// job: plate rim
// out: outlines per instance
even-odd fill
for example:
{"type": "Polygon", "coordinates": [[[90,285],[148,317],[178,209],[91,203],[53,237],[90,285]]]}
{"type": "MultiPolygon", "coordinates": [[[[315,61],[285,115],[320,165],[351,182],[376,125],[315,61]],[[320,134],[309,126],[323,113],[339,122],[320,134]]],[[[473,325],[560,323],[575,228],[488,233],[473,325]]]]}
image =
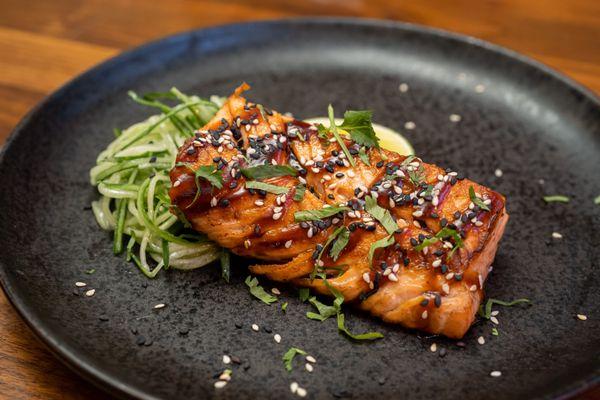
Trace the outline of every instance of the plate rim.
{"type": "MultiPolygon", "coordinates": [[[[333,25],[358,26],[399,30],[451,40],[479,48],[513,60],[543,72],[551,78],[574,90],[600,109],[600,96],[584,85],[544,63],[504,46],[499,45],[469,35],[413,23],[383,19],[351,17],[306,16],[298,17],[256,20],[245,22],[220,24],[183,31],[159,38],[125,50],[97,64],[72,78],[39,101],[15,126],[0,149],[0,166],[16,138],[36,115],[49,104],[69,90],[78,86],[81,82],[120,64],[129,62],[136,54],[140,54],[199,33],[213,33],[253,26],[281,26],[306,25],[329,26],[333,25]]],[[[100,389],[120,398],[134,398],[148,400],[159,399],[122,380],[116,375],[106,371],[90,362],[85,355],[58,342],[46,327],[42,318],[36,318],[8,280],[8,266],[0,262],[0,284],[9,302],[36,337],[67,367],[100,389]]],[[[600,376],[591,375],[577,380],[539,398],[550,398],[558,400],[571,398],[600,384],[600,376]]]]}

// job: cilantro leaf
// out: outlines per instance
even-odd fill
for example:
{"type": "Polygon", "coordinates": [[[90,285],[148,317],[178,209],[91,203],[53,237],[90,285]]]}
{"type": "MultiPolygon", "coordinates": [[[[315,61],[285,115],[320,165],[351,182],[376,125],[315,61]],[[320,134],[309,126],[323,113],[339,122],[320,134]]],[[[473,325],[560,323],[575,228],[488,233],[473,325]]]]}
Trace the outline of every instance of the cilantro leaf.
{"type": "Polygon", "coordinates": [[[365,199],[366,202],[365,207],[366,211],[379,221],[389,234],[393,234],[397,230],[399,229],[397,224],[394,220],[389,211],[377,205],[377,200],[376,200],[370,196],[366,196],[365,199]]]}
{"type": "Polygon", "coordinates": [[[488,211],[490,211],[490,208],[478,197],[477,196],[473,187],[474,186],[470,186],[469,189],[469,195],[472,202],[476,205],[483,210],[488,211]]]}
{"type": "Polygon", "coordinates": [[[509,307],[519,304],[524,303],[531,303],[530,299],[524,298],[518,299],[508,302],[496,299],[489,298],[486,303],[484,308],[483,304],[479,306],[479,315],[486,319],[490,319],[493,305],[496,304],[509,307]]]}
{"type": "Polygon", "coordinates": [[[284,302],[281,307],[281,310],[285,313],[287,310],[288,302],[284,302]]]}
{"type": "Polygon", "coordinates": [[[310,319],[321,321],[328,319],[328,318],[337,314],[338,310],[335,306],[330,306],[323,303],[317,300],[315,296],[313,296],[308,299],[309,303],[313,305],[317,309],[318,313],[311,312],[307,312],[306,316],[310,319]]]}
{"type": "Polygon", "coordinates": [[[330,255],[336,262],[342,250],[345,248],[349,241],[350,233],[349,229],[345,227],[341,227],[342,229],[337,236],[337,238],[333,244],[330,251],[330,255]]]}
{"type": "Polygon", "coordinates": [[[310,296],[310,289],[308,288],[301,288],[297,291],[299,292],[299,299],[303,302],[305,302],[310,296]]]}
{"type": "Polygon", "coordinates": [[[375,251],[376,250],[380,248],[385,248],[395,243],[395,239],[393,235],[390,235],[377,241],[371,244],[371,246],[368,255],[369,261],[369,265],[372,265],[373,256],[375,251]]]}
{"type": "Polygon", "coordinates": [[[334,112],[333,108],[331,104],[329,104],[328,109],[328,114],[330,122],[330,130],[334,136],[340,147],[346,156],[350,164],[354,167],[355,163],[354,159],[350,153],[343,140],[339,133],[335,124],[334,112]]]}
{"type": "Polygon", "coordinates": [[[266,165],[260,165],[252,167],[246,168],[242,168],[241,172],[246,178],[258,180],[267,178],[283,176],[297,176],[298,172],[290,166],[286,165],[274,165],[268,164],[266,165]]]}
{"type": "Polygon", "coordinates": [[[244,186],[249,189],[253,189],[262,190],[269,193],[278,194],[283,194],[288,192],[289,188],[281,186],[274,185],[263,182],[255,181],[247,181],[244,186]]]}
{"type": "Polygon", "coordinates": [[[379,140],[372,126],[372,111],[357,111],[349,110],[344,113],[344,120],[340,128],[350,133],[352,140],[362,146],[379,148],[379,140]]]}
{"type": "Polygon", "coordinates": [[[443,239],[450,238],[454,239],[455,247],[452,251],[456,248],[462,247],[463,243],[462,239],[459,233],[455,230],[448,227],[443,227],[434,237],[424,239],[422,243],[414,247],[414,250],[418,252],[423,250],[424,248],[433,244],[443,239]]]}
{"type": "Polygon", "coordinates": [[[329,207],[323,208],[319,210],[308,210],[298,211],[294,213],[294,217],[296,222],[319,220],[332,216],[341,212],[351,210],[347,207],[344,206],[340,207],[329,207]]]}
{"type": "Polygon", "coordinates": [[[257,278],[255,277],[248,276],[245,281],[245,283],[249,288],[251,294],[260,300],[269,305],[272,303],[277,301],[276,297],[268,293],[260,286],[257,278]]]}
{"type": "Polygon", "coordinates": [[[378,332],[369,332],[361,334],[353,334],[346,328],[345,323],[345,317],[343,313],[338,313],[337,318],[337,323],[339,332],[340,331],[350,338],[354,340],[374,340],[379,339],[384,337],[384,335],[378,332]]]}
{"type": "Polygon", "coordinates": [[[304,350],[294,347],[290,347],[287,351],[283,356],[283,358],[282,358],[284,362],[285,368],[288,372],[292,370],[292,362],[294,358],[297,354],[303,355],[307,355],[307,354],[304,350]]]}
{"type": "Polygon", "coordinates": [[[176,166],[183,166],[189,169],[194,172],[196,182],[198,187],[199,186],[198,182],[199,178],[207,180],[210,184],[218,189],[222,189],[223,185],[222,171],[214,169],[216,168],[210,165],[206,166],[201,166],[194,170],[192,164],[186,163],[177,163],[176,166]]]}
{"type": "Polygon", "coordinates": [[[371,166],[369,156],[366,154],[365,147],[360,147],[358,155],[362,162],[368,166],[371,166]]]}

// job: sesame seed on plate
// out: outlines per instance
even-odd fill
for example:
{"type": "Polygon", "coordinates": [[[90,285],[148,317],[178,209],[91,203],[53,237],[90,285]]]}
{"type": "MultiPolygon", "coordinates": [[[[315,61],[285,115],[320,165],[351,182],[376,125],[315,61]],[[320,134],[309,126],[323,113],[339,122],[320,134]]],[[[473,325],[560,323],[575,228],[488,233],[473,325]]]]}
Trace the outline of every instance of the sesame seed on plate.
{"type": "Polygon", "coordinates": [[[258,332],[259,330],[259,326],[256,324],[252,324],[251,328],[253,329],[251,330],[258,332]]]}
{"type": "Polygon", "coordinates": [[[500,169],[498,168],[494,171],[494,175],[499,178],[503,176],[503,171],[500,169]]]}
{"type": "Polygon", "coordinates": [[[309,363],[307,363],[305,364],[305,368],[308,372],[312,372],[314,369],[313,365],[309,363]]]}
{"type": "Polygon", "coordinates": [[[553,232],[551,236],[552,236],[553,239],[561,239],[563,238],[562,234],[561,234],[557,232],[553,232]]]}
{"type": "Polygon", "coordinates": [[[173,184],[174,187],[178,187],[181,183],[181,182],[180,180],[176,180],[173,184]]]}
{"type": "Polygon", "coordinates": [[[424,311],[423,312],[421,316],[422,319],[427,319],[428,317],[428,311],[426,310],[424,311]]]}
{"type": "Polygon", "coordinates": [[[483,93],[486,89],[485,85],[481,84],[477,84],[474,89],[476,93],[483,93]]]}
{"type": "Polygon", "coordinates": [[[450,114],[449,119],[452,122],[460,122],[462,118],[460,115],[456,114],[450,114]]]}
{"type": "Polygon", "coordinates": [[[85,293],[86,296],[89,297],[93,296],[95,293],[95,289],[89,289],[91,290],[87,290],[85,293]]]}
{"type": "Polygon", "coordinates": [[[500,377],[502,375],[501,371],[492,371],[490,374],[491,377],[500,377]]]}
{"type": "Polygon", "coordinates": [[[165,304],[164,303],[161,303],[157,304],[152,308],[156,309],[160,309],[165,307],[165,304]]]}
{"type": "Polygon", "coordinates": [[[223,355],[222,360],[224,364],[230,364],[231,362],[231,357],[227,355],[223,355]]]}
{"type": "Polygon", "coordinates": [[[276,295],[280,295],[281,293],[279,289],[277,288],[273,288],[272,287],[271,292],[276,295]]]}
{"type": "Polygon", "coordinates": [[[292,382],[290,385],[290,390],[292,393],[296,393],[299,387],[299,384],[296,382],[292,382]]]}
{"type": "Polygon", "coordinates": [[[307,393],[306,389],[299,387],[296,392],[296,394],[300,397],[304,397],[308,394],[307,393]]]}
{"type": "Polygon", "coordinates": [[[280,335],[279,334],[275,334],[274,336],[274,340],[276,343],[280,343],[282,339],[280,335]]]}
{"type": "Polygon", "coordinates": [[[479,336],[477,340],[477,341],[480,345],[484,345],[485,344],[485,340],[483,336],[479,336]]]}
{"type": "Polygon", "coordinates": [[[404,128],[408,130],[412,130],[416,128],[416,124],[412,121],[408,121],[404,124],[404,128]]]}
{"type": "Polygon", "coordinates": [[[587,320],[587,316],[583,314],[577,314],[577,318],[582,321],[586,321],[587,320]]]}
{"type": "Polygon", "coordinates": [[[87,284],[83,282],[77,282],[76,281],[75,286],[80,287],[85,287],[87,284]]]}
{"type": "Polygon", "coordinates": [[[497,325],[499,324],[499,322],[497,318],[498,317],[492,316],[491,315],[490,320],[491,322],[497,325]]]}
{"type": "Polygon", "coordinates": [[[292,240],[289,240],[285,242],[285,246],[286,248],[290,248],[291,247],[293,242],[292,240]]]}
{"type": "Polygon", "coordinates": [[[432,343],[430,347],[430,351],[432,352],[436,352],[437,350],[437,345],[436,343],[432,343]]]}
{"type": "Polygon", "coordinates": [[[399,86],[399,91],[402,93],[406,93],[409,89],[409,85],[406,83],[401,83],[399,86]]]}
{"type": "Polygon", "coordinates": [[[310,355],[308,355],[305,357],[306,361],[307,361],[311,363],[316,363],[317,360],[312,356],[310,355]]]}
{"type": "Polygon", "coordinates": [[[227,384],[227,381],[221,380],[214,382],[214,386],[217,390],[218,389],[224,388],[227,384]]]}
{"type": "Polygon", "coordinates": [[[493,310],[495,311],[492,311],[490,315],[493,316],[497,316],[499,313],[499,311],[497,310],[493,310]]]}

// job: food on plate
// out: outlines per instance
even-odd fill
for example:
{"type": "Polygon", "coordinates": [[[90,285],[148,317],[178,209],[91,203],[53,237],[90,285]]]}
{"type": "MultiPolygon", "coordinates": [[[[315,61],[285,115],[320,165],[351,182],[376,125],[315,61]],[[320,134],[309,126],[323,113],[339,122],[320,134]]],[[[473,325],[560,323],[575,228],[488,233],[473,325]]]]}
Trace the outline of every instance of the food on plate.
{"type": "MultiPolygon", "coordinates": [[[[458,173],[429,164],[414,156],[405,156],[382,148],[372,127],[370,111],[347,111],[341,124],[336,124],[331,106],[329,110],[330,126],[300,121],[246,100],[240,94],[250,88],[244,84],[235,90],[211,119],[180,146],[175,165],[170,172],[170,199],[177,212],[196,230],[218,245],[238,255],[263,261],[250,267],[254,274],[308,288],[325,295],[334,295],[388,322],[454,338],[461,338],[471,325],[483,296],[483,286],[508,219],[503,195],[462,177],[458,173]]],[[[140,188],[142,200],[149,187],[147,183],[140,188]]]]}

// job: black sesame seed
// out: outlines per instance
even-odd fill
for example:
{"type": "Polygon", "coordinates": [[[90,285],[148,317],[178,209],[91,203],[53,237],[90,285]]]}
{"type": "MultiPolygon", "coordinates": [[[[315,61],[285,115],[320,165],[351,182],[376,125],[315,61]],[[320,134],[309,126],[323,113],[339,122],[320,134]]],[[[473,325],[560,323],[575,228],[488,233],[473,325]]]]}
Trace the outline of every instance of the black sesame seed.
{"type": "Polygon", "coordinates": [[[442,218],[440,221],[440,225],[443,229],[446,226],[448,222],[446,218],[442,218]]]}
{"type": "Polygon", "coordinates": [[[381,168],[382,167],[384,163],[383,161],[380,161],[376,163],[376,167],[379,168],[381,168]]]}
{"type": "Polygon", "coordinates": [[[146,343],[146,339],[143,335],[139,335],[136,337],[136,341],[135,341],[138,346],[144,345],[145,341],[146,343]]]}
{"type": "Polygon", "coordinates": [[[241,360],[239,357],[235,356],[230,356],[232,362],[236,364],[240,365],[242,361],[241,360]]]}
{"type": "Polygon", "coordinates": [[[364,228],[368,231],[374,231],[376,228],[376,226],[374,225],[369,225],[364,228]]]}
{"type": "Polygon", "coordinates": [[[410,238],[410,244],[414,247],[418,245],[419,244],[417,240],[414,238],[410,238]]]}
{"type": "Polygon", "coordinates": [[[196,151],[194,147],[189,147],[191,148],[188,148],[186,152],[188,155],[192,155],[195,154],[196,151]]]}
{"type": "Polygon", "coordinates": [[[420,302],[420,304],[423,308],[424,307],[428,306],[429,302],[429,299],[425,298],[420,302]]]}
{"type": "Polygon", "coordinates": [[[454,277],[455,280],[458,281],[462,281],[462,274],[455,274],[454,277]]]}
{"type": "Polygon", "coordinates": [[[235,325],[235,326],[237,329],[241,329],[243,326],[244,325],[240,322],[236,322],[235,325]]]}
{"type": "Polygon", "coordinates": [[[333,194],[328,194],[327,197],[332,200],[335,198],[333,194]]]}
{"type": "Polygon", "coordinates": [[[180,328],[178,332],[181,335],[187,335],[189,332],[190,331],[189,328],[185,327],[184,328],[180,328]]]}
{"type": "Polygon", "coordinates": [[[440,358],[444,358],[447,354],[447,350],[445,348],[441,348],[439,352],[439,356],[440,358]]]}
{"type": "Polygon", "coordinates": [[[434,302],[435,306],[439,308],[441,305],[442,301],[441,297],[437,292],[434,296],[434,302]]]}
{"type": "Polygon", "coordinates": [[[230,205],[230,201],[227,199],[222,199],[220,202],[221,207],[226,207],[230,205]]]}
{"type": "Polygon", "coordinates": [[[343,178],[345,176],[344,173],[339,172],[338,174],[337,172],[335,176],[338,178],[343,178]]]}
{"type": "Polygon", "coordinates": [[[448,266],[444,264],[442,264],[440,268],[441,273],[446,273],[448,269],[448,266]]]}
{"type": "Polygon", "coordinates": [[[410,258],[406,257],[408,258],[404,258],[403,260],[403,264],[406,266],[408,266],[410,262],[410,258]]]}
{"type": "Polygon", "coordinates": [[[152,156],[149,161],[151,163],[152,163],[156,162],[157,158],[156,156],[152,156]]]}
{"type": "Polygon", "coordinates": [[[359,153],[359,150],[353,147],[349,149],[349,153],[352,155],[355,155],[359,153]]]}
{"type": "Polygon", "coordinates": [[[263,326],[263,330],[267,333],[272,333],[272,329],[268,326],[263,326]]]}

